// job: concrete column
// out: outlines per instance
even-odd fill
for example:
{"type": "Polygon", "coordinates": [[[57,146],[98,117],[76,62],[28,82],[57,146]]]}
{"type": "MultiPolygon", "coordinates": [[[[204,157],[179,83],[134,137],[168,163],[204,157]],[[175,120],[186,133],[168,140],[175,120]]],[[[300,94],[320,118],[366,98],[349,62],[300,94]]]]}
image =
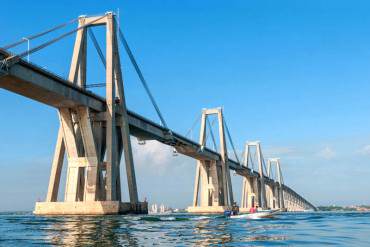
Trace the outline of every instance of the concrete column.
{"type": "Polygon", "coordinates": [[[279,185],[277,185],[279,184],[275,185],[274,196],[276,204],[276,208],[281,209],[282,209],[281,205],[282,203],[279,196],[279,185]]]}
{"type": "Polygon", "coordinates": [[[260,205],[262,208],[266,208],[266,197],[265,186],[263,168],[263,159],[260,144],[259,142],[257,145],[257,156],[258,160],[259,172],[260,178],[259,176],[260,188],[260,205]]]}
{"type": "Polygon", "coordinates": [[[227,154],[226,143],[224,129],[224,121],[221,107],[214,109],[204,109],[202,113],[199,144],[203,147],[206,145],[207,116],[212,115],[217,115],[219,126],[220,148],[221,160],[201,160],[197,161],[196,173],[194,186],[193,203],[192,207],[187,208],[189,212],[200,213],[216,213],[223,212],[226,208],[230,208],[233,201],[232,187],[229,169],[227,162],[228,159],[227,154]],[[200,204],[198,198],[200,193],[200,204]]]}
{"type": "MultiPolygon", "coordinates": [[[[120,100],[120,106],[122,114],[119,120],[121,123],[120,132],[121,139],[124,155],[125,160],[126,172],[130,202],[134,204],[139,202],[138,195],[135,170],[131,144],[129,127],[128,120],[127,110],[123,87],[123,81],[121,68],[120,57],[118,52],[114,55],[115,73],[115,80],[117,92],[118,96],[120,100]]],[[[115,51],[118,51],[117,40],[117,36],[114,34],[114,45],[115,51]]],[[[119,162],[117,170],[119,171],[119,162]]],[[[117,178],[119,182],[121,178],[117,178]]]]}
{"type": "Polygon", "coordinates": [[[271,208],[272,210],[273,206],[273,189],[271,185],[266,184],[265,186],[266,200],[266,206],[267,208],[271,208]]]}
{"type": "Polygon", "coordinates": [[[65,152],[65,148],[63,138],[63,130],[60,128],[58,133],[57,142],[55,149],[55,150],[49,182],[48,191],[46,201],[49,202],[55,202],[57,201],[60,182],[61,173],[62,169],[65,152]]]}
{"type": "Polygon", "coordinates": [[[79,169],[78,162],[74,162],[79,158],[78,154],[76,141],[74,132],[74,128],[71,114],[70,110],[65,108],[59,109],[59,114],[62,128],[66,147],[68,158],[68,163],[66,183],[65,196],[65,201],[72,201],[72,202],[77,200],[77,195],[79,183],[79,174],[80,170],[79,169]]]}
{"type": "Polygon", "coordinates": [[[242,193],[241,202],[240,208],[247,208],[248,202],[248,194],[252,191],[252,187],[250,178],[246,177],[243,177],[242,193]]]}
{"type": "Polygon", "coordinates": [[[97,200],[98,190],[98,170],[99,162],[97,152],[96,143],[94,139],[93,131],[90,118],[90,113],[88,108],[84,107],[80,107],[78,110],[78,114],[80,117],[80,127],[83,144],[85,152],[85,156],[86,166],[84,169],[86,170],[86,180],[84,184],[84,189],[85,193],[84,197],[84,201],[93,201],[97,200]]]}
{"type": "Polygon", "coordinates": [[[116,94],[115,94],[114,69],[113,59],[114,55],[113,46],[114,35],[115,33],[113,25],[113,21],[112,16],[108,16],[106,32],[106,100],[107,104],[106,121],[106,188],[107,192],[106,199],[109,201],[113,201],[117,200],[116,180],[117,176],[117,155],[118,153],[116,135],[116,117],[115,110],[116,106],[115,101],[116,94]]]}
{"type": "Polygon", "coordinates": [[[251,177],[243,177],[243,191],[241,203],[240,207],[242,208],[246,208],[247,209],[253,206],[253,200],[255,204],[255,199],[256,193],[254,184],[255,179],[251,177]]]}
{"type": "Polygon", "coordinates": [[[232,190],[232,186],[228,162],[227,164],[228,158],[226,144],[225,134],[224,127],[224,120],[222,110],[222,108],[218,108],[217,113],[219,125],[219,126],[220,148],[222,169],[223,180],[224,198],[225,204],[226,206],[230,206],[234,203],[232,190]]]}
{"type": "MultiPolygon", "coordinates": [[[[123,87],[123,83],[114,17],[114,13],[108,13],[103,16],[97,17],[91,17],[81,16],[79,20],[79,27],[86,24],[90,27],[96,25],[106,25],[106,100],[107,110],[104,114],[92,112],[88,107],[59,108],[59,113],[61,125],[56,146],[46,202],[36,204],[35,214],[116,214],[120,212],[147,212],[147,203],[138,203],[136,180],[131,147],[127,112],[123,87]],[[123,152],[125,156],[125,160],[130,201],[129,205],[121,202],[121,189],[119,164],[123,152]],[[65,150],[68,158],[68,164],[64,202],[57,202],[58,191],[64,154],[65,150]],[[94,118],[100,114],[98,121],[94,118]]],[[[69,76],[69,81],[84,89],[86,84],[87,48],[86,25],[77,32],[69,76]]]]}

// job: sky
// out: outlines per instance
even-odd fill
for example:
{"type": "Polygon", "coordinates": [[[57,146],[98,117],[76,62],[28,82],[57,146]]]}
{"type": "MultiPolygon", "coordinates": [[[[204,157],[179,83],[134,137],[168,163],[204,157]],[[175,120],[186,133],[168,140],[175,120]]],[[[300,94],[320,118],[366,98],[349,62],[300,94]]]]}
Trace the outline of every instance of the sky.
{"type": "MultiPolygon", "coordinates": [[[[92,1],[87,4],[79,1],[8,1],[2,4],[0,46],[8,44],[28,35],[37,33],[82,15],[100,14],[111,10],[119,13],[120,24],[166,120],[169,127],[182,135],[187,132],[203,108],[222,107],[237,150],[241,152],[246,141],[260,140],[264,157],[280,157],[285,183],[316,205],[337,205],[370,204],[370,107],[370,21],[368,1],[315,0],[307,1],[130,1],[92,1]]],[[[45,198],[59,122],[56,109],[0,89],[0,210],[33,210],[34,202],[45,198]]],[[[147,198],[150,203],[163,203],[175,207],[185,207],[191,204],[193,191],[196,161],[183,156],[172,156],[172,149],[156,142],[138,145],[136,138],[132,138],[140,199],[147,198]]],[[[128,108],[158,123],[158,118],[144,90],[122,50],[122,61],[126,99],[128,108]]],[[[71,36],[31,56],[30,61],[64,77],[68,74],[74,40],[71,36]]],[[[91,44],[88,46],[88,83],[103,82],[104,70],[91,44]]],[[[240,201],[241,179],[232,174],[234,197],[240,201]]],[[[69,29],[68,28],[38,41],[31,41],[31,48],[69,29]]],[[[97,27],[96,34],[100,44],[104,47],[103,29],[97,27]]],[[[126,182],[123,177],[123,199],[128,200],[126,182]]],[[[24,51],[28,47],[24,45],[14,52],[24,51]]],[[[193,132],[200,131],[198,125],[193,132]]]]}

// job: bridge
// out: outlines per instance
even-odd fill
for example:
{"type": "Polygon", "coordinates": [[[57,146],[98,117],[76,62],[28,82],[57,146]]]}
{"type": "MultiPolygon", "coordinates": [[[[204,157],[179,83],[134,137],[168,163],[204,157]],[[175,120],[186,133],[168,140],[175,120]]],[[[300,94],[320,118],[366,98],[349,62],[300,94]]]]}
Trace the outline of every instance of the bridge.
{"type": "MultiPolygon", "coordinates": [[[[36,203],[34,213],[42,215],[83,214],[93,215],[131,213],[148,213],[148,203],[139,201],[130,136],[135,136],[139,141],[154,140],[173,147],[175,152],[194,158],[197,162],[194,189],[193,203],[188,208],[188,212],[201,213],[219,213],[232,208],[235,203],[230,174],[230,170],[243,177],[243,189],[240,211],[248,211],[251,206],[258,205],[263,208],[270,208],[291,211],[316,210],[315,206],[285,184],[282,177],[280,159],[267,159],[268,167],[266,167],[259,142],[247,142],[242,163],[235,152],[235,160],[230,158],[226,143],[228,139],[235,151],[222,108],[202,109],[199,143],[177,133],[168,127],[150,91],[121,30],[120,30],[114,13],[109,12],[99,16],[81,16],[68,24],[78,22],[78,27],[36,47],[19,54],[13,54],[10,49],[23,43],[24,39],[0,49],[0,88],[1,88],[58,109],[60,125],[55,148],[47,194],[45,201],[36,203]],[[161,120],[161,125],[127,109],[126,105],[119,49],[119,40],[125,48],[161,120]],[[67,80],[28,61],[24,58],[46,47],[72,34],[76,35],[69,75],[67,80]],[[105,86],[105,98],[90,91],[86,78],[87,56],[87,36],[91,38],[105,68],[106,80],[101,86],[105,86]],[[215,143],[215,138],[211,131],[209,120],[213,115],[218,121],[219,150],[213,149],[207,146],[207,140],[210,132],[215,143]],[[129,195],[129,202],[122,202],[121,193],[120,159],[124,159],[129,195]],[[106,26],[106,50],[104,55],[91,29],[96,26],[106,26]],[[67,168],[64,201],[58,201],[63,163],[66,158],[67,168]],[[252,165],[252,149],[256,149],[257,166],[256,170],[252,165]],[[273,177],[271,171],[274,166],[278,177],[273,177]]],[[[66,23],[27,38],[34,39],[64,27],[66,23]]]]}

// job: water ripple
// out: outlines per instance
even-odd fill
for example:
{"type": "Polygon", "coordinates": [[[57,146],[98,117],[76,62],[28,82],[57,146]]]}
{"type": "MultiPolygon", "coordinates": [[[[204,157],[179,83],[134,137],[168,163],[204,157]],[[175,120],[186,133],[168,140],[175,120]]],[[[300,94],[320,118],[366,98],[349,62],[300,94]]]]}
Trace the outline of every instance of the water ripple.
{"type": "Polygon", "coordinates": [[[209,215],[205,216],[182,214],[177,214],[161,216],[107,216],[85,217],[80,216],[68,217],[42,217],[23,212],[14,212],[10,213],[0,213],[0,246],[27,246],[31,245],[70,246],[145,246],[149,245],[168,246],[217,246],[221,245],[234,246],[295,246],[299,245],[312,246],[326,246],[330,245],[349,246],[370,246],[369,234],[370,230],[370,213],[287,213],[279,215],[274,219],[258,220],[240,220],[226,219],[222,217],[209,215]]]}

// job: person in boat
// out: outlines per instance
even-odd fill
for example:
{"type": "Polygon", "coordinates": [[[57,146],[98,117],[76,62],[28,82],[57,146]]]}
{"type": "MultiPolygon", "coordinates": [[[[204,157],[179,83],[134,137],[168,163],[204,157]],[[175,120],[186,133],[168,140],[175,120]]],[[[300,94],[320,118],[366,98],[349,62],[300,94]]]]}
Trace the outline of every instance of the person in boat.
{"type": "Polygon", "coordinates": [[[235,201],[232,206],[232,215],[238,215],[239,213],[239,208],[236,203],[235,201]]]}
{"type": "Polygon", "coordinates": [[[254,205],[254,206],[250,208],[249,212],[252,213],[256,213],[257,211],[258,206],[254,205]]]}
{"type": "Polygon", "coordinates": [[[238,215],[239,213],[239,208],[237,204],[235,203],[237,202],[234,202],[230,210],[225,210],[224,212],[224,216],[228,217],[238,215]]]}

